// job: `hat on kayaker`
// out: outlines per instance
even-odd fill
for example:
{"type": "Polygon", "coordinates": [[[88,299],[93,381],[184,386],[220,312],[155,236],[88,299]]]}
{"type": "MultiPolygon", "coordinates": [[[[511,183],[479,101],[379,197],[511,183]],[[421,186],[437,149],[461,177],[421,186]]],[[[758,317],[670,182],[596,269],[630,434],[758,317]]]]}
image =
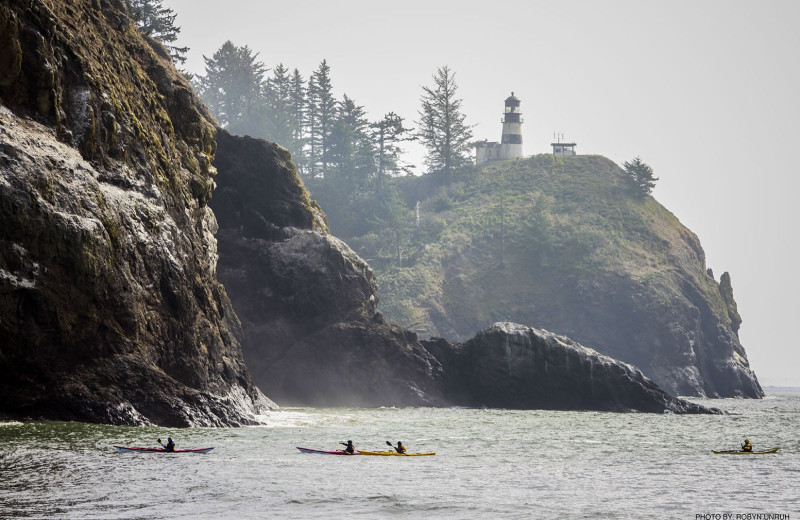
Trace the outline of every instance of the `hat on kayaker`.
{"type": "Polygon", "coordinates": [[[750,440],[746,438],[744,442],[747,444],[750,444],[750,440]]]}

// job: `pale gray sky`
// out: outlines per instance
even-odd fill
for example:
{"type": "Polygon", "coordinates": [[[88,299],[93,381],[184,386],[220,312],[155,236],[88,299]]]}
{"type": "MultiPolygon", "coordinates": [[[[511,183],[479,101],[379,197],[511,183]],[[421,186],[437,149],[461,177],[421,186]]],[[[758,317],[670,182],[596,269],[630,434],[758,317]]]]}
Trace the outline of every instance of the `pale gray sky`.
{"type": "MultiPolygon", "coordinates": [[[[799,313],[800,282],[794,270],[798,254],[798,158],[794,153],[800,140],[800,2],[793,0],[602,0],[544,1],[404,0],[391,3],[369,0],[287,0],[283,2],[258,2],[251,0],[164,0],[164,5],[178,13],[177,24],[182,28],[180,44],[190,46],[188,71],[204,73],[203,55],[210,56],[227,40],[251,47],[269,68],[280,63],[307,76],[327,58],[336,95],[346,94],[367,110],[372,121],[393,110],[412,124],[417,115],[422,85],[430,85],[437,66],[449,65],[455,72],[468,123],[476,124],[475,137],[499,141],[504,98],[513,90],[522,101],[525,154],[548,152],[555,131],[578,143],[579,154],[601,154],[620,164],[639,154],[660,179],[653,195],[700,238],[716,277],[729,270],[743,323],[739,334],[762,385],[800,385],[800,350],[792,332],[799,313]]],[[[420,149],[411,149],[411,157],[420,157],[420,149]]]]}

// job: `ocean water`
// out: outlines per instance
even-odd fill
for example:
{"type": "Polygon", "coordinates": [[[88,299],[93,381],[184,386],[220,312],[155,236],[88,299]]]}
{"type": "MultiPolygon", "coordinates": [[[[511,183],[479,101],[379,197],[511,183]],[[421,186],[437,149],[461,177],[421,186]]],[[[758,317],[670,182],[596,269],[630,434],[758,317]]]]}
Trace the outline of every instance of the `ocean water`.
{"type": "Polygon", "coordinates": [[[386,408],[380,409],[283,409],[266,416],[267,426],[227,429],[177,429],[103,426],[78,423],[0,423],[0,518],[136,519],[383,518],[420,518],[713,519],[800,518],[800,393],[772,392],[764,400],[695,400],[730,412],[723,416],[697,416],[477,409],[386,408]],[[332,450],[349,438],[361,449],[386,450],[385,441],[401,441],[412,451],[436,451],[436,457],[355,457],[301,454],[295,446],[332,450]],[[151,446],[171,435],[180,448],[215,446],[209,454],[144,454],[115,452],[113,445],[151,446]],[[747,435],[758,449],[780,446],[778,454],[750,456],[713,455],[711,449],[735,449],[747,435]]]}

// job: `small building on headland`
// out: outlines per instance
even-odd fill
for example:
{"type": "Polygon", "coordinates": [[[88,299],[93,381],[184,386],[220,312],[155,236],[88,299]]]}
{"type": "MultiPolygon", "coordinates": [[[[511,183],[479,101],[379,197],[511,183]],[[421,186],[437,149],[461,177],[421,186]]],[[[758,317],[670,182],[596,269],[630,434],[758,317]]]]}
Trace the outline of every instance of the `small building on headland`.
{"type": "Polygon", "coordinates": [[[483,141],[476,143],[476,164],[480,164],[492,160],[501,159],[501,147],[499,142],[491,142],[487,140],[483,140],[483,141]]]}
{"type": "Polygon", "coordinates": [[[553,150],[553,155],[566,156],[572,156],[576,155],[575,146],[576,148],[576,143],[572,142],[569,143],[565,142],[561,143],[559,138],[559,142],[551,143],[553,150]]]}
{"type": "Polygon", "coordinates": [[[521,101],[512,93],[505,101],[505,109],[503,117],[501,120],[502,125],[501,143],[485,141],[477,142],[476,147],[476,164],[481,164],[490,160],[503,159],[511,159],[523,156],[522,141],[522,119],[520,109],[521,101]]]}

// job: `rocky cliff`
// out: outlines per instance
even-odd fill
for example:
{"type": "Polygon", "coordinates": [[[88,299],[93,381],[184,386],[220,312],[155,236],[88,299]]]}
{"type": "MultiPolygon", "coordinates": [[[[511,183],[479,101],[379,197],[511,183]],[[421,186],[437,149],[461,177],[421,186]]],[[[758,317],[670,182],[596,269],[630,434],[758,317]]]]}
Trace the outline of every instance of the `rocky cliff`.
{"type": "MultiPolygon", "coordinates": [[[[370,249],[370,237],[345,237],[355,250],[371,260],[381,287],[381,310],[387,318],[425,337],[437,336],[461,343],[491,323],[507,319],[560,333],[614,358],[635,365],[671,394],[717,397],[760,397],[764,395],[737,335],[742,320],[737,311],[729,273],[716,280],[707,265],[699,239],[653,198],[638,194],[623,170],[606,158],[595,156],[559,157],[540,155],[524,159],[489,163],[475,174],[444,186],[432,186],[427,178],[396,179],[396,187],[404,196],[410,209],[420,200],[420,226],[413,229],[406,259],[400,264],[370,249]]],[[[409,223],[414,218],[409,208],[409,223]]]]}
{"type": "MultiPolygon", "coordinates": [[[[325,215],[309,198],[286,151],[277,145],[220,131],[156,42],[144,40],[132,25],[120,0],[32,0],[21,3],[0,0],[0,359],[0,415],[132,424],[193,425],[238,425],[275,406],[255,386],[243,361],[248,363],[259,385],[282,403],[313,405],[474,405],[685,412],[708,411],[664,397],[635,370],[561,339],[507,325],[481,334],[462,346],[439,340],[422,344],[414,333],[386,322],[377,311],[377,287],[372,269],[344,243],[328,234],[325,215]]],[[[736,314],[732,300],[725,305],[729,316],[736,314]]]]}
{"type": "Polygon", "coordinates": [[[376,310],[378,299],[373,270],[344,243],[326,233],[325,216],[310,202],[286,150],[277,145],[219,131],[216,160],[218,188],[210,203],[219,219],[219,278],[225,283],[243,325],[245,358],[259,386],[281,404],[333,406],[365,406],[444,405],[657,412],[708,413],[712,411],[667,395],[635,368],[601,355],[566,338],[514,324],[498,324],[461,345],[442,339],[420,342],[415,334],[386,323],[376,310]]]}
{"type": "Polygon", "coordinates": [[[32,0],[24,2],[0,0],[0,365],[0,415],[128,424],[197,425],[237,425],[253,421],[255,415],[275,406],[255,387],[242,360],[239,323],[223,287],[216,279],[217,251],[215,217],[206,204],[214,187],[215,122],[175,70],[160,44],[144,40],[128,18],[122,0],[32,0]]]}
{"type": "Polygon", "coordinates": [[[324,214],[309,199],[287,151],[275,144],[246,137],[238,137],[219,131],[216,161],[218,189],[210,203],[219,221],[220,279],[226,286],[243,325],[245,358],[259,388],[281,404],[375,406],[387,405],[427,405],[444,403],[436,381],[442,369],[439,364],[417,341],[416,335],[384,322],[377,313],[377,289],[371,268],[344,243],[327,233],[324,214]]]}

